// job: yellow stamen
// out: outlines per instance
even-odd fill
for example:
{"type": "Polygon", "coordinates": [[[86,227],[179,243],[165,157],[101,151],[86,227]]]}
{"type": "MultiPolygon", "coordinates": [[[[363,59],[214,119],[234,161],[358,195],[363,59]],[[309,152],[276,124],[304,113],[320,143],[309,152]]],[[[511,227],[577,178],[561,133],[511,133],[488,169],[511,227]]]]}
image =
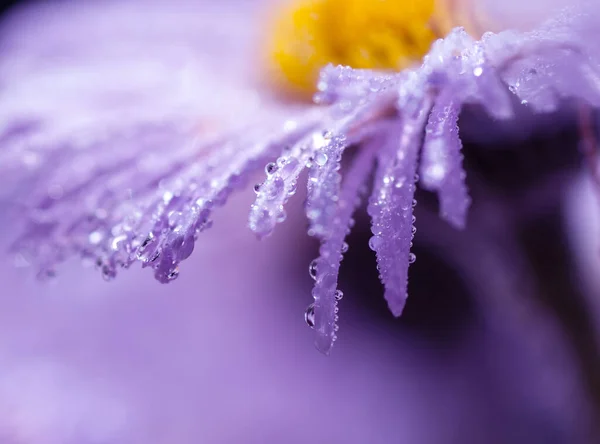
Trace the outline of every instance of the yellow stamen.
{"type": "Polygon", "coordinates": [[[357,68],[382,69],[402,69],[421,59],[427,52],[434,40],[446,34],[456,23],[453,13],[457,2],[463,0],[302,0],[287,7],[275,21],[271,39],[272,78],[276,85],[291,93],[304,96],[314,93],[319,70],[328,63],[347,65],[357,68]]]}

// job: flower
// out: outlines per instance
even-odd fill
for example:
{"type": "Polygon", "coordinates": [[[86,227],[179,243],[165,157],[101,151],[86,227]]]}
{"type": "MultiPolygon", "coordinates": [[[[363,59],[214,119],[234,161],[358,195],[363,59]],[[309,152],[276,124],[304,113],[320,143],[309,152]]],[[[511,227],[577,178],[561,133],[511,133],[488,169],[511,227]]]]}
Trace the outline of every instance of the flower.
{"type": "MultiPolygon", "coordinates": [[[[596,6],[566,12],[532,32],[505,31],[476,38],[459,28],[435,43],[421,65],[397,73],[329,66],[322,71],[316,105],[286,101],[269,88],[257,88],[253,76],[259,51],[254,47],[257,15],[254,5],[236,4],[237,13],[219,2],[196,5],[182,0],[142,8],[134,2],[38,5],[18,13],[1,26],[0,78],[2,204],[24,231],[11,244],[16,266],[36,266],[42,279],[53,276],[59,262],[78,255],[110,281],[120,269],[139,263],[163,282],[179,281],[167,288],[140,281],[135,270],[100,292],[68,268],[66,284],[39,290],[49,301],[30,300],[38,288],[12,278],[12,270],[0,269],[6,283],[0,351],[6,363],[0,388],[0,436],[29,442],[194,440],[197,436],[263,442],[266,436],[297,431],[301,422],[307,425],[294,439],[328,438],[360,443],[373,438],[373,420],[382,441],[415,440],[442,442],[467,420],[464,442],[480,442],[483,424],[497,426],[509,442],[559,440],[586,443],[579,433],[597,393],[580,393],[594,385],[597,354],[591,353],[588,367],[581,357],[596,346],[587,326],[567,319],[572,310],[558,306],[555,320],[531,294],[536,274],[517,241],[515,231],[557,199],[558,180],[554,177],[533,193],[517,173],[500,175],[504,185],[517,182],[512,200],[489,189],[496,178],[472,162],[488,157],[509,163],[518,148],[535,158],[528,174],[545,175],[548,153],[539,154],[534,142],[499,150],[484,144],[462,148],[462,140],[474,135],[498,141],[501,127],[519,133],[542,114],[551,114],[553,126],[543,130],[547,139],[573,104],[584,117],[597,100],[596,6]],[[338,303],[372,293],[364,283],[363,260],[338,280],[342,256],[368,256],[358,243],[345,238],[355,219],[359,234],[367,214],[374,220],[370,245],[375,251],[389,306],[395,315],[403,311],[414,230],[413,211],[418,211],[419,239],[445,260],[468,290],[451,281],[418,250],[420,270],[416,278],[444,288],[443,295],[472,292],[485,319],[485,329],[461,321],[461,346],[442,356],[414,338],[402,342],[401,354],[370,324],[366,341],[350,349],[341,344],[327,368],[306,350],[297,351],[294,320],[276,304],[303,305],[298,297],[309,292],[287,268],[307,253],[296,237],[273,237],[252,251],[238,229],[242,199],[216,211],[235,190],[250,186],[264,167],[248,225],[260,237],[267,237],[286,216],[288,235],[301,224],[291,195],[305,187],[308,231],[321,245],[318,258],[309,266],[315,299],[304,315],[315,331],[317,347],[327,354],[336,338],[338,303]],[[432,211],[425,193],[413,210],[416,185],[437,193],[442,221],[432,211]],[[251,418],[256,428],[227,427],[231,418],[251,418]],[[199,235],[212,225],[213,216],[221,218],[212,236],[199,235]],[[463,169],[468,169],[473,206],[468,195],[463,169]],[[360,423],[363,404],[376,405],[360,423]],[[58,411],[44,401],[59,396],[58,411]],[[197,274],[179,272],[179,266],[203,271],[197,274]],[[417,422],[431,415],[436,427],[417,422]],[[419,387],[414,396],[405,396],[407,388],[419,387]],[[168,293],[177,299],[150,299],[168,293]],[[405,420],[399,437],[397,416],[405,420]],[[60,386],[67,382],[76,388],[71,392],[60,386]],[[340,427],[341,419],[358,427],[340,427]],[[498,422],[509,410],[514,417],[498,422]]],[[[442,319],[452,316],[453,303],[440,309],[442,319]]],[[[358,338],[349,322],[344,338],[358,338]]],[[[554,261],[546,245],[541,254],[554,261]]]]}
{"type": "Polygon", "coordinates": [[[75,254],[96,264],[105,279],[113,279],[119,270],[137,263],[152,270],[156,279],[166,284],[178,277],[180,263],[192,254],[198,235],[211,226],[213,213],[263,165],[266,179],[255,186],[256,200],[250,210],[249,225],[259,238],[267,236],[286,218],[285,206],[301,184],[301,173],[308,171],[306,207],[310,235],[321,241],[320,256],[310,265],[315,303],[307,311],[307,320],[314,325],[317,347],[327,354],[336,339],[338,303],[343,291],[337,288],[338,273],[355,211],[368,186],[373,168],[376,172],[368,203],[373,235],[369,243],[375,252],[386,299],[393,315],[401,315],[407,296],[407,270],[416,257],[410,250],[415,230],[414,195],[417,184],[438,194],[441,218],[458,228],[465,226],[470,200],[465,182],[457,120],[464,105],[478,105],[496,120],[510,120],[521,105],[537,113],[555,112],[566,98],[594,107],[599,104],[598,55],[594,45],[595,9],[567,11],[532,32],[505,31],[475,39],[460,27],[434,43],[421,66],[392,73],[329,65],[320,74],[314,106],[282,102],[252,89],[245,74],[253,29],[233,20],[219,20],[223,11],[215,6],[202,10],[208,26],[194,26],[193,6],[185,2],[174,4],[171,15],[148,10],[134,23],[127,19],[140,12],[133,3],[116,6],[124,22],[112,22],[113,13],[74,11],[75,29],[64,30],[59,6],[39,7],[23,19],[17,15],[5,28],[0,78],[5,86],[2,99],[2,149],[0,165],[14,211],[26,225],[11,247],[19,264],[37,263],[40,277],[52,276],[58,263],[75,254]],[[43,14],[47,24],[44,37],[30,31],[43,14]],[[220,40],[218,61],[208,38],[216,35],[220,40]],[[348,168],[342,168],[342,157],[351,159],[348,168]],[[73,40],[78,27],[85,38],[73,40]]]}

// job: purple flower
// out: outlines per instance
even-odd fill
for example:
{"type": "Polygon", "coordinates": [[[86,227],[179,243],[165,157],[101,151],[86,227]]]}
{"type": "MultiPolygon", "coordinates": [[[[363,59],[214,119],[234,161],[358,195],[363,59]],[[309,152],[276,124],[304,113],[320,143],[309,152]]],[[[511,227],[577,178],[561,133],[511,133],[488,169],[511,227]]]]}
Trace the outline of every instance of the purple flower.
{"type": "Polygon", "coordinates": [[[59,6],[39,7],[30,14],[17,15],[4,27],[0,76],[3,87],[0,167],[5,197],[24,228],[11,247],[17,264],[36,264],[41,278],[55,275],[55,265],[76,254],[96,266],[106,280],[114,278],[119,270],[137,263],[151,270],[158,281],[166,283],[178,278],[181,263],[192,254],[199,234],[211,227],[213,214],[236,191],[248,185],[257,170],[265,168],[265,179],[254,187],[257,197],[250,210],[249,227],[262,239],[287,218],[285,205],[303,183],[302,174],[308,172],[305,210],[309,224],[308,233],[320,241],[319,257],[310,265],[315,302],[307,310],[307,321],[314,326],[317,347],[327,354],[336,339],[338,305],[343,290],[337,286],[340,263],[348,247],[345,238],[354,223],[354,212],[367,197],[373,235],[368,244],[374,250],[389,309],[398,317],[406,304],[408,267],[416,258],[411,249],[415,229],[415,189],[418,185],[439,195],[440,217],[458,229],[465,227],[469,205],[457,119],[463,106],[477,105],[495,120],[512,120],[519,107],[526,106],[535,113],[555,112],[566,100],[594,107],[600,103],[599,54],[595,44],[596,8],[567,11],[533,32],[504,31],[475,40],[459,27],[434,44],[420,67],[393,74],[329,66],[322,71],[314,106],[286,104],[252,90],[248,74],[251,28],[233,20],[218,21],[224,11],[217,6],[201,10],[207,26],[198,26],[185,1],[166,15],[162,10],[139,11],[135,4],[112,5],[109,13],[94,5],[71,11],[73,25],[65,28],[59,6]],[[43,18],[45,25],[42,35],[32,31],[43,18]],[[211,38],[220,38],[218,47],[207,44],[211,38]]]}

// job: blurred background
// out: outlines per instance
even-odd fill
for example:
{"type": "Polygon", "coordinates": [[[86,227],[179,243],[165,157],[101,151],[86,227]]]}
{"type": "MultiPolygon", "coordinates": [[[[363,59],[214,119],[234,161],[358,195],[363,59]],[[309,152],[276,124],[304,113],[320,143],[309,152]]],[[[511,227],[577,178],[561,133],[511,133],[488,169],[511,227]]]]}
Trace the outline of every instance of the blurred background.
{"type": "MultiPolygon", "coordinates": [[[[237,195],[216,215],[214,228],[201,236],[192,257],[183,264],[179,280],[163,286],[137,268],[121,274],[114,282],[104,282],[96,271],[73,260],[60,268],[58,278],[48,283],[36,282],[30,269],[19,269],[8,254],[0,259],[0,444],[114,444],[271,443],[568,444],[600,442],[596,428],[600,423],[599,289],[600,222],[594,186],[579,151],[580,137],[576,115],[569,111],[541,119],[524,112],[524,118],[504,126],[486,120],[477,109],[466,109],[461,117],[468,181],[474,202],[467,230],[459,233],[438,220],[435,197],[420,191],[417,197],[416,263],[410,267],[409,300],[402,318],[394,319],[387,309],[368,241],[371,234],[364,209],[348,242],[351,247],[342,265],[339,338],[330,357],[321,356],[313,346],[313,333],[304,321],[304,310],[312,299],[308,264],[318,253],[318,245],[307,240],[301,194],[292,201],[287,221],[269,238],[260,242],[246,229],[247,213],[254,196],[251,188],[237,195]]],[[[17,227],[3,220],[0,241],[6,246],[17,227]]],[[[3,21],[11,3],[3,3],[3,21]]]]}

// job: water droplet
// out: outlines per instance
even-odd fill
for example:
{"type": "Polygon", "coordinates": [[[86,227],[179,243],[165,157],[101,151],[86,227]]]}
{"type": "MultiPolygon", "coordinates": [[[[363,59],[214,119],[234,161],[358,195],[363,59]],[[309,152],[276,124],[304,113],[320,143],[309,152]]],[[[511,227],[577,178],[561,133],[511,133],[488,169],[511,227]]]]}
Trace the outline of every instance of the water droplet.
{"type": "Polygon", "coordinates": [[[477,77],[481,76],[483,73],[483,68],[479,66],[473,70],[473,74],[477,77]]]}
{"type": "Polygon", "coordinates": [[[277,222],[281,223],[285,221],[287,217],[287,214],[285,210],[283,209],[281,209],[277,216],[277,222]]]}
{"type": "Polygon", "coordinates": [[[167,275],[167,278],[169,281],[174,280],[179,276],[179,269],[176,265],[176,267],[170,271],[167,275]]]}
{"type": "Polygon", "coordinates": [[[418,200],[414,199],[412,201],[412,206],[413,208],[417,206],[417,201],[418,200]]]}
{"type": "Polygon", "coordinates": [[[97,245],[98,244],[102,241],[103,237],[103,236],[102,232],[98,231],[93,231],[88,237],[89,243],[93,245],[97,245]]]}
{"type": "Polygon", "coordinates": [[[330,131],[327,131],[327,130],[322,133],[323,137],[325,140],[329,140],[332,139],[333,135],[334,134],[330,131]]]}
{"type": "Polygon", "coordinates": [[[412,235],[416,235],[415,234],[417,231],[416,225],[415,227],[414,224],[411,228],[412,235]]]}
{"type": "Polygon", "coordinates": [[[309,327],[314,328],[315,322],[315,318],[314,303],[311,303],[307,308],[305,312],[304,317],[306,323],[309,327]]]}
{"type": "Polygon", "coordinates": [[[318,261],[319,260],[315,259],[309,264],[309,274],[313,280],[316,280],[317,276],[317,269],[318,261]]]}
{"type": "Polygon", "coordinates": [[[172,192],[168,191],[166,191],[163,195],[163,201],[166,205],[167,204],[173,199],[174,195],[172,192]]]}
{"type": "Polygon", "coordinates": [[[334,295],[336,300],[339,301],[343,298],[343,292],[339,289],[335,291],[334,295]]]}
{"type": "Polygon", "coordinates": [[[269,162],[265,167],[265,172],[267,175],[271,175],[275,173],[276,172],[278,168],[276,163],[272,162],[269,162]]]}
{"type": "Polygon", "coordinates": [[[318,152],[315,156],[315,162],[317,165],[322,167],[323,166],[327,163],[328,159],[328,157],[325,153],[321,152],[318,152]]]}
{"type": "Polygon", "coordinates": [[[376,251],[381,245],[382,241],[381,237],[377,236],[372,236],[369,240],[369,246],[371,250],[376,251]]]}
{"type": "Polygon", "coordinates": [[[413,264],[416,260],[416,255],[413,253],[409,253],[409,254],[408,258],[409,264],[413,264]]]}
{"type": "Polygon", "coordinates": [[[318,208],[309,208],[307,211],[307,215],[308,219],[312,220],[316,219],[320,216],[321,212],[322,211],[318,208]]]}
{"type": "Polygon", "coordinates": [[[293,196],[296,193],[297,189],[297,184],[298,183],[294,182],[290,184],[289,185],[288,194],[289,196],[293,196]]]}
{"type": "Polygon", "coordinates": [[[120,247],[121,243],[125,241],[127,238],[128,237],[124,234],[120,235],[115,237],[114,238],[111,243],[111,249],[115,251],[117,251],[120,247]]]}
{"type": "Polygon", "coordinates": [[[349,246],[347,242],[343,242],[341,249],[342,254],[343,253],[345,253],[349,250],[349,246]]]}
{"type": "Polygon", "coordinates": [[[116,276],[116,270],[112,267],[108,265],[104,265],[101,270],[102,277],[105,281],[109,281],[113,280],[116,276]]]}
{"type": "Polygon", "coordinates": [[[254,192],[258,194],[260,192],[262,185],[261,183],[258,183],[254,185],[254,192]]]}

